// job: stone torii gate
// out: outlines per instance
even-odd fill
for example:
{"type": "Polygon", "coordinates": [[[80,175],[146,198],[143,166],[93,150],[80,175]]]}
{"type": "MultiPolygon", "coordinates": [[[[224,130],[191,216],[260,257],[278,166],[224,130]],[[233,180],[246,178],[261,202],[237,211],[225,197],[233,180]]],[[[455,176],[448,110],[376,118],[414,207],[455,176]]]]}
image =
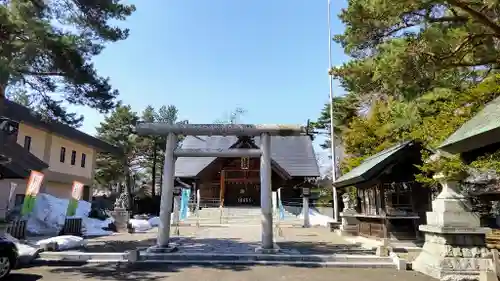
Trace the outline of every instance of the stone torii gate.
{"type": "Polygon", "coordinates": [[[146,135],[167,136],[164,165],[160,210],[160,220],[159,231],[156,249],[161,252],[170,252],[174,247],[169,244],[170,232],[170,223],[173,199],[174,179],[175,163],[176,157],[260,157],[261,203],[262,243],[261,248],[265,251],[274,251],[272,211],[271,166],[271,136],[295,136],[307,134],[307,127],[298,125],[262,125],[240,124],[179,124],[157,123],[141,123],[137,125],[136,130],[139,135],[146,135]],[[223,136],[261,136],[261,149],[227,149],[223,150],[197,149],[176,149],[177,135],[210,136],[216,135],[223,136]]]}

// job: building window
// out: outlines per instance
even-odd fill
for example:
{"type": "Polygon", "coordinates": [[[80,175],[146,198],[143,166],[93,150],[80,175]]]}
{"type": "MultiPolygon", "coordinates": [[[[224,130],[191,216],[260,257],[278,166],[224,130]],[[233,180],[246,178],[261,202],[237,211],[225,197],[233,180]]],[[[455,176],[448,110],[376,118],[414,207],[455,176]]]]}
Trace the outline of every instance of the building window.
{"type": "Polygon", "coordinates": [[[65,162],[65,157],[66,149],[65,147],[61,147],[60,154],[60,162],[63,163],[65,162]]]}
{"type": "Polygon", "coordinates": [[[31,137],[29,136],[25,136],[24,141],[24,148],[28,151],[30,151],[31,143],[31,137]]]}
{"type": "Polygon", "coordinates": [[[75,165],[76,161],[76,152],[77,151],[73,150],[71,156],[71,165],[75,165]]]}
{"type": "Polygon", "coordinates": [[[84,153],[82,153],[81,158],[81,167],[84,168],[85,168],[86,160],[86,154],[84,153]]]}

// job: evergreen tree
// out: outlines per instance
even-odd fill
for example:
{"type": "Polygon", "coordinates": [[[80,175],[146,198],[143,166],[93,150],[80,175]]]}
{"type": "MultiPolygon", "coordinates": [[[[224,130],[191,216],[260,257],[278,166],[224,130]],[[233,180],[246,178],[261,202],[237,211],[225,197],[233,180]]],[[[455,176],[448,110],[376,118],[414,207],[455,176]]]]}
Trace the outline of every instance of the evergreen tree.
{"type": "Polygon", "coordinates": [[[68,112],[62,105],[63,101],[71,104],[88,106],[105,113],[115,107],[114,99],[119,93],[112,89],[108,79],[98,75],[91,60],[95,56],[101,53],[106,43],[119,41],[127,38],[129,31],[112,25],[111,21],[124,20],[136,10],[133,5],[124,4],[119,0],[86,1],[76,0],[52,0],[48,1],[22,0],[0,0],[0,116],[3,116],[4,101],[9,87],[22,87],[30,98],[43,108],[46,115],[69,125],[81,125],[82,117],[68,112]],[[55,96],[63,97],[58,100],[55,96]]]}
{"type": "MultiPolygon", "coordinates": [[[[152,188],[152,196],[156,195],[157,185],[161,186],[163,177],[164,155],[166,143],[166,138],[162,136],[144,136],[140,138],[139,147],[141,158],[141,165],[145,168],[145,172],[150,179],[149,181],[152,188]],[[156,180],[160,178],[160,182],[156,180]]],[[[177,123],[188,123],[185,121],[177,122],[178,116],[178,110],[174,105],[165,106],[161,106],[157,112],[153,106],[149,105],[143,111],[141,119],[142,122],[158,122],[174,124],[177,123]]],[[[182,142],[183,136],[178,136],[178,142],[182,142]]]]}
{"type": "MultiPolygon", "coordinates": [[[[177,107],[173,105],[167,106],[161,106],[158,111],[156,118],[157,122],[167,123],[172,124],[187,124],[189,120],[178,121],[178,111],[177,107]]],[[[157,162],[159,166],[159,169],[157,169],[157,173],[159,173],[160,179],[160,186],[162,186],[163,182],[164,157],[166,145],[166,136],[161,136],[158,141],[158,147],[159,151],[158,158],[157,162]]],[[[184,138],[184,136],[179,135],[177,139],[178,142],[177,145],[181,143],[184,138]]]]}
{"type": "Polygon", "coordinates": [[[97,158],[97,164],[96,181],[102,184],[119,183],[125,186],[129,194],[132,195],[133,176],[140,168],[138,144],[139,139],[134,132],[135,127],[139,119],[136,113],[132,111],[131,106],[118,104],[115,110],[101,122],[99,127],[96,128],[98,138],[108,143],[116,146],[122,149],[122,154],[117,155],[108,153],[100,153],[97,158]]]}

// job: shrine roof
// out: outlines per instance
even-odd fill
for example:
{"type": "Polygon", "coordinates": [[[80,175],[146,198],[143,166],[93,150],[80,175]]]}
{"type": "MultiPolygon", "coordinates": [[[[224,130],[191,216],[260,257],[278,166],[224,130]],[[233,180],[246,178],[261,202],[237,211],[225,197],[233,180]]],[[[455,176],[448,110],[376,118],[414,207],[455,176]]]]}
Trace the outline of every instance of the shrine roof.
{"type": "Polygon", "coordinates": [[[495,143],[500,142],[500,97],[499,97],[489,103],[478,113],[472,118],[464,124],[440,145],[439,149],[451,153],[461,153],[477,149],[495,143]]]}
{"type": "MultiPolygon", "coordinates": [[[[285,137],[279,136],[271,136],[271,156],[274,161],[292,177],[318,177],[320,174],[311,139],[309,136],[289,136],[285,137]]],[[[181,148],[186,149],[229,149],[239,141],[238,137],[234,136],[188,136],[183,140],[181,148]]],[[[195,177],[206,167],[212,163],[216,158],[214,157],[180,157],[176,160],[175,171],[175,177],[195,177]]],[[[253,137],[254,144],[259,148],[260,142],[260,137],[253,137]]]]}
{"type": "Polygon", "coordinates": [[[333,184],[339,188],[357,184],[369,180],[380,173],[391,163],[395,160],[399,158],[401,154],[406,148],[411,147],[416,143],[413,141],[407,141],[391,147],[371,156],[366,159],[358,166],[354,168],[349,172],[343,175],[336,180],[333,184]]]}

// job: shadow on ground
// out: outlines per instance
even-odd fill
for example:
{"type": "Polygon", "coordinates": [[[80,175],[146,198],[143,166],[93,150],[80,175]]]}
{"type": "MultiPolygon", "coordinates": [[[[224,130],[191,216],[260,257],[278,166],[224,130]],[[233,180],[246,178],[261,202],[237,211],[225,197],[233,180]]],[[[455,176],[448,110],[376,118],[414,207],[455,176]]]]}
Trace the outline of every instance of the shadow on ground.
{"type": "MultiPolygon", "coordinates": [[[[144,248],[152,246],[156,244],[157,239],[150,238],[152,239],[147,239],[138,241],[130,240],[129,241],[123,240],[117,240],[95,241],[91,241],[86,244],[81,250],[87,252],[94,253],[117,252],[123,252],[139,248],[144,248]]],[[[172,240],[175,241],[175,239],[172,240]]]]}
{"type": "Polygon", "coordinates": [[[360,244],[334,244],[326,242],[310,242],[300,241],[302,242],[294,241],[287,241],[285,242],[279,242],[277,243],[281,248],[286,249],[293,249],[301,254],[308,255],[328,255],[339,254],[362,255],[371,255],[375,254],[375,250],[367,249],[363,248],[360,244]]]}
{"type": "MultiPolygon", "coordinates": [[[[60,266],[53,265],[46,268],[52,273],[60,273],[69,274],[102,280],[127,280],[156,281],[166,277],[164,273],[175,273],[187,268],[208,268],[220,270],[237,271],[246,271],[256,265],[227,265],[213,264],[207,265],[191,264],[187,260],[185,264],[152,263],[144,264],[91,264],[83,265],[79,264],[60,266]]],[[[173,242],[179,243],[178,249],[178,253],[185,253],[242,254],[254,253],[256,248],[260,246],[260,242],[250,242],[235,238],[218,239],[214,238],[189,238],[174,238],[173,242]]],[[[357,245],[347,244],[337,245],[326,243],[316,242],[283,242],[278,243],[281,248],[283,254],[323,254],[327,255],[338,254],[372,254],[373,251],[363,249],[357,245]]],[[[155,244],[156,239],[149,239],[142,241],[106,241],[105,245],[88,245],[85,250],[96,252],[123,251],[143,247],[147,247],[155,244]]],[[[296,265],[292,267],[301,267],[308,268],[315,267],[310,265],[296,265]]]]}
{"type": "MultiPolygon", "coordinates": [[[[171,242],[178,245],[178,252],[183,253],[213,253],[217,254],[254,253],[260,245],[260,241],[251,242],[247,241],[243,241],[239,238],[204,238],[182,237],[175,237],[171,239],[171,242]]],[[[368,250],[363,248],[357,244],[336,244],[327,242],[299,241],[283,241],[277,243],[283,254],[327,255],[340,254],[367,255],[374,254],[374,250],[368,250]]],[[[98,253],[109,252],[123,252],[140,248],[146,248],[156,244],[156,239],[145,239],[147,240],[135,241],[112,240],[92,242],[86,245],[82,250],[86,252],[98,253]]]]}
{"type": "Polygon", "coordinates": [[[11,273],[11,275],[6,278],[5,281],[35,281],[40,280],[44,277],[43,276],[35,274],[31,274],[15,273],[11,273]]]}
{"type": "Polygon", "coordinates": [[[186,268],[208,268],[220,270],[241,271],[249,270],[251,266],[227,265],[196,265],[184,264],[180,265],[164,264],[146,264],[124,265],[102,264],[96,265],[75,266],[67,267],[55,267],[48,270],[52,273],[59,274],[73,274],[80,277],[99,280],[142,281],[153,281],[162,280],[166,277],[164,273],[176,273],[181,271],[186,268]]]}

